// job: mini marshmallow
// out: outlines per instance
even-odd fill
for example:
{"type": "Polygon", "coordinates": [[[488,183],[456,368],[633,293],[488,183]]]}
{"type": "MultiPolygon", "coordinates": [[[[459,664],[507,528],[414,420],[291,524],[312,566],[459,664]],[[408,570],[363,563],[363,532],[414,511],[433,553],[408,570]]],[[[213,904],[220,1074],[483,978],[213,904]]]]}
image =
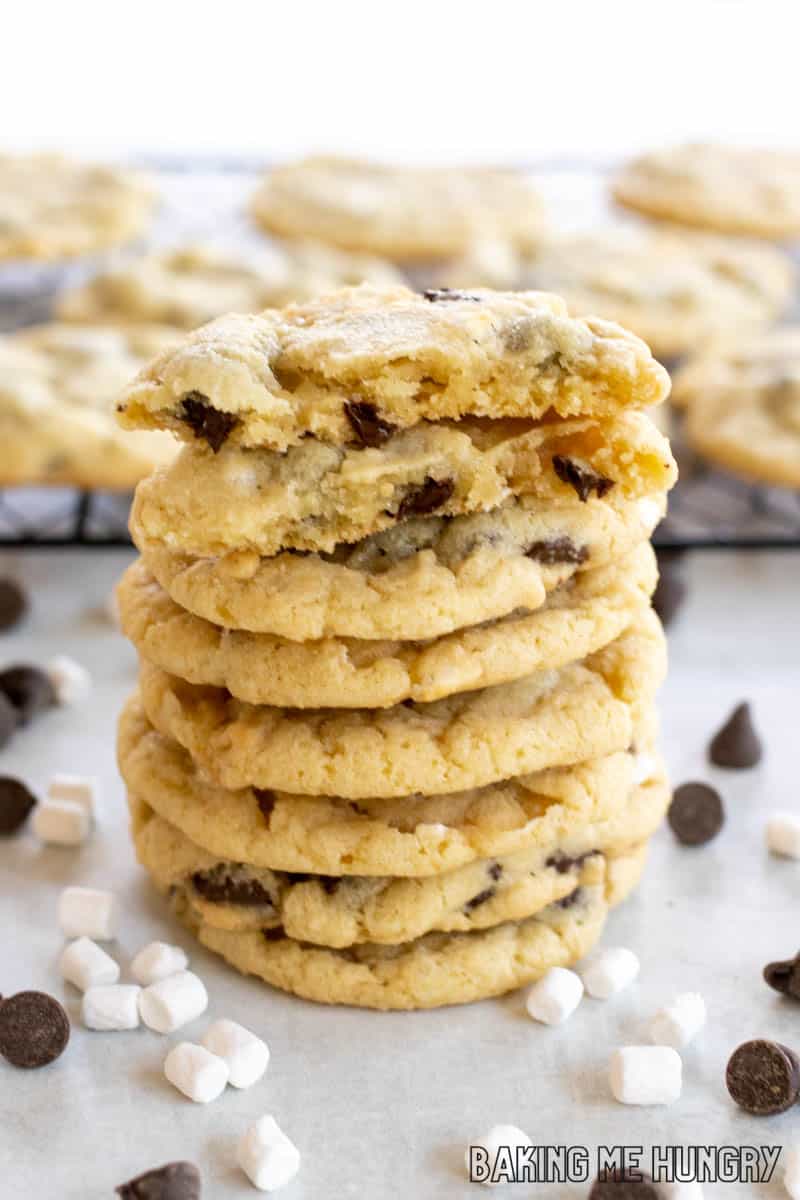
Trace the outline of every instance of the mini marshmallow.
{"type": "Polygon", "coordinates": [[[800,859],[800,815],[786,811],[774,812],[767,821],[766,830],[766,841],[768,849],[773,853],[779,856],[800,859]]]}
{"type": "Polygon", "coordinates": [[[634,756],[632,772],[632,782],[636,787],[652,779],[656,773],[658,766],[656,759],[653,755],[646,753],[639,753],[634,756]]]}
{"type": "Polygon", "coordinates": [[[188,967],[188,958],[185,952],[179,947],[158,941],[150,943],[137,953],[130,965],[131,974],[138,983],[145,987],[183,971],[188,967]]]}
{"type": "Polygon", "coordinates": [[[219,1019],[212,1024],[201,1039],[201,1044],[211,1052],[225,1060],[229,1070],[229,1081],[232,1086],[241,1089],[250,1087],[263,1076],[269,1063],[270,1053],[266,1043],[244,1027],[230,1019],[219,1019]]]}
{"type": "Polygon", "coordinates": [[[574,972],[565,968],[552,967],[544,977],[530,987],[526,999],[526,1007],[529,1015],[535,1020],[550,1025],[557,1025],[566,1020],[578,1006],[583,995],[584,987],[580,977],[574,972]]]}
{"type": "Polygon", "coordinates": [[[99,792],[98,781],[93,777],[59,773],[52,776],[48,784],[47,795],[49,800],[58,802],[62,801],[81,805],[92,819],[95,815],[97,798],[99,792]]]}
{"type": "Polygon", "coordinates": [[[659,1010],[651,1021],[650,1028],[651,1040],[657,1045],[668,1046],[679,1050],[687,1045],[706,1023],[706,1005],[700,993],[686,992],[676,996],[669,1005],[659,1010]]]}
{"type": "MultiPolygon", "coordinates": [[[[483,1137],[471,1143],[465,1152],[465,1166],[468,1176],[471,1176],[472,1157],[471,1152],[473,1148],[485,1151],[485,1158],[488,1175],[486,1179],[480,1179],[476,1174],[475,1181],[482,1182],[487,1186],[495,1186],[509,1181],[503,1178],[492,1180],[492,1174],[500,1148],[508,1148],[513,1153],[516,1149],[533,1146],[531,1138],[520,1129],[512,1125],[495,1125],[483,1137]]],[[[475,1165],[476,1171],[479,1165],[476,1161],[475,1165]]],[[[513,1170],[513,1160],[511,1166],[513,1170]]]]}
{"type": "Polygon", "coordinates": [[[272,1115],[265,1115],[249,1127],[239,1142],[237,1153],[237,1161],[254,1186],[260,1190],[268,1192],[275,1191],[289,1183],[298,1172],[300,1165],[300,1154],[292,1142],[281,1130],[272,1115]]]}
{"type": "Polygon", "coordinates": [[[612,1094],[618,1102],[631,1105],[657,1105],[670,1104],[680,1097],[682,1082],[682,1065],[680,1056],[673,1048],[666,1046],[626,1046],[615,1051],[610,1060],[609,1077],[612,1094]]]}
{"type": "Polygon", "coordinates": [[[167,1055],[164,1062],[164,1074],[169,1082],[191,1100],[197,1103],[209,1103],[218,1097],[224,1090],[228,1081],[228,1068],[226,1062],[202,1046],[187,1042],[182,1042],[175,1046],[167,1055]]]}
{"type": "Polygon", "coordinates": [[[200,978],[190,971],[183,971],[150,985],[142,991],[139,1002],[141,1018],[148,1027],[159,1033],[171,1033],[200,1016],[208,1007],[208,997],[206,989],[200,978]]]}
{"type": "Polygon", "coordinates": [[[65,936],[69,938],[85,937],[101,941],[112,940],[116,935],[116,903],[113,894],[108,891],[79,887],[67,887],[61,894],[58,907],[58,918],[61,929],[65,936]]]}
{"type": "Polygon", "coordinates": [[[59,965],[62,977],[83,992],[95,987],[117,983],[120,975],[120,968],[114,959],[87,937],[83,936],[67,945],[61,955],[59,965]]]}
{"type": "Polygon", "coordinates": [[[785,1169],[783,1179],[784,1186],[791,1200],[800,1200],[800,1144],[796,1144],[785,1149],[784,1154],[785,1169]]]}
{"type": "Polygon", "coordinates": [[[47,799],[38,804],[33,811],[32,828],[37,837],[46,844],[69,846],[79,845],[86,840],[90,833],[91,819],[86,809],[80,804],[70,801],[55,801],[47,799]]]}
{"type": "Polygon", "coordinates": [[[46,667],[46,672],[53,686],[58,704],[67,706],[79,703],[87,698],[92,688],[92,679],[88,670],[75,660],[67,656],[61,655],[53,659],[46,667]]]}
{"type": "Polygon", "coordinates": [[[632,983],[639,974],[640,966],[638,958],[633,951],[624,947],[616,947],[600,951],[591,957],[580,971],[586,991],[593,997],[599,999],[607,999],[616,994],[632,983]]]}
{"type": "Polygon", "coordinates": [[[638,499],[638,509],[642,525],[650,532],[654,529],[661,519],[662,515],[662,507],[658,502],[646,497],[638,499]]]}
{"type": "Polygon", "coordinates": [[[91,988],[85,992],[82,1004],[82,1021],[88,1029],[102,1031],[114,1031],[131,1030],[139,1027],[139,1012],[138,1003],[141,990],[137,985],[111,985],[91,988]]]}

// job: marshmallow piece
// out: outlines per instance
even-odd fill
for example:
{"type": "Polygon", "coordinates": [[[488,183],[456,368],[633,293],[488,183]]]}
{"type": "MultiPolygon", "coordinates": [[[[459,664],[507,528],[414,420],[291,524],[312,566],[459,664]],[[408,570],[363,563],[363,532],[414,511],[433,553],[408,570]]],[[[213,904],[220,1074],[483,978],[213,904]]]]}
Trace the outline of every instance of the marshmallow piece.
{"type": "Polygon", "coordinates": [[[136,1029],[139,1025],[139,1014],[138,1003],[141,990],[137,985],[109,985],[89,988],[84,995],[82,1005],[82,1021],[88,1029],[102,1031],[118,1031],[136,1029]]]}
{"type": "Polygon", "coordinates": [[[800,859],[800,815],[786,811],[774,812],[767,821],[766,830],[766,840],[768,849],[773,853],[779,856],[800,859]]]}
{"type": "Polygon", "coordinates": [[[272,1115],[265,1115],[249,1127],[239,1142],[237,1153],[237,1161],[254,1186],[260,1190],[268,1192],[275,1191],[289,1183],[298,1172],[300,1165],[300,1154],[292,1142],[281,1130],[272,1115]]]}
{"type": "Polygon", "coordinates": [[[632,772],[632,781],[634,786],[638,786],[648,781],[654,777],[656,773],[658,764],[654,756],[647,753],[639,753],[634,756],[632,772]]]}
{"type": "Polygon", "coordinates": [[[465,1167],[468,1175],[473,1181],[484,1183],[485,1187],[509,1182],[502,1171],[497,1179],[492,1178],[500,1148],[511,1150],[512,1157],[510,1165],[513,1172],[514,1166],[514,1150],[534,1145],[532,1141],[521,1129],[512,1125],[495,1125],[483,1137],[471,1143],[465,1153],[465,1167]],[[472,1154],[474,1148],[478,1153],[472,1154]]]}
{"type": "Polygon", "coordinates": [[[648,532],[652,532],[661,519],[662,511],[660,504],[652,499],[646,497],[638,500],[638,508],[640,519],[642,524],[648,532]]]}
{"type": "Polygon", "coordinates": [[[58,802],[62,801],[81,805],[92,819],[95,815],[97,795],[99,791],[98,782],[95,778],[62,773],[52,775],[48,785],[47,794],[49,800],[58,802]]]}
{"type": "Polygon", "coordinates": [[[185,952],[179,947],[155,940],[138,952],[131,963],[130,970],[135,980],[144,987],[148,986],[177,973],[185,971],[188,966],[188,958],[185,952]]]}
{"type": "Polygon", "coordinates": [[[108,891],[79,887],[67,887],[61,894],[58,907],[58,918],[61,929],[65,936],[69,938],[85,937],[100,941],[111,940],[116,936],[116,903],[113,894],[108,891]]]}
{"type": "Polygon", "coordinates": [[[187,1042],[182,1042],[175,1046],[167,1055],[164,1062],[164,1074],[169,1082],[191,1100],[197,1103],[208,1103],[218,1097],[224,1090],[228,1081],[228,1067],[224,1060],[215,1055],[202,1046],[187,1042]]]}
{"type": "Polygon", "coordinates": [[[250,1087],[263,1076],[269,1063],[270,1053],[266,1043],[237,1022],[227,1019],[221,1019],[213,1022],[202,1038],[200,1043],[209,1051],[225,1060],[229,1070],[229,1081],[232,1086],[242,1089],[250,1087]]]}
{"type": "Polygon", "coordinates": [[[653,1105],[670,1104],[680,1097],[682,1082],[682,1064],[680,1056],[673,1048],[666,1046],[627,1046],[616,1050],[610,1059],[609,1078],[612,1094],[618,1102],[631,1105],[653,1105]]]}
{"type": "Polygon", "coordinates": [[[687,1045],[706,1023],[706,1005],[700,993],[686,992],[676,996],[670,1004],[657,1012],[650,1024],[650,1036],[655,1045],[670,1046],[678,1051],[687,1045]]]}
{"type": "Polygon", "coordinates": [[[75,846],[85,841],[90,834],[91,820],[89,814],[82,805],[71,801],[55,801],[47,799],[35,806],[32,819],[32,829],[43,843],[64,846],[75,846]]]}
{"type": "Polygon", "coordinates": [[[206,989],[200,978],[190,971],[183,971],[152,984],[142,991],[139,1003],[141,1018],[148,1027],[159,1033],[171,1033],[198,1017],[205,1011],[208,1005],[208,997],[206,989]]]}
{"type": "Polygon", "coordinates": [[[557,1025],[567,1019],[577,1007],[582,997],[584,989],[581,979],[575,972],[562,967],[552,967],[544,977],[530,987],[526,999],[526,1006],[528,1013],[533,1019],[549,1025],[557,1025]]]}
{"type": "Polygon", "coordinates": [[[92,678],[87,669],[70,657],[63,655],[53,658],[46,668],[46,673],[52,683],[58,705],[70,706],[79,703],[88,697],[92,688],[92,678]]]}
{"type": "Polygon", "coordinates": [[[624,947],[604,949],[592,956],[581,970],[582,979],[587,992],[593,997],[599,999],[607,999],[621,991],[635,980],[639,973],[640,967],[638,958],[631,950],[624,947]]]}
{"type": "Polygon", "coordinates": [[[791,1200],[800,1200],[800,1142],[785,1149],[785,1167],[783,1179],[784,1186],[791,1200]]]}
{"type": "Polygon", "coordinates": [[[87,937],[83,936],[67,945],[61,955],[59,965],[62,977],[83,992],[101,985],[117,984],[120,974],[120,968],[114,959],[87,937]]]}

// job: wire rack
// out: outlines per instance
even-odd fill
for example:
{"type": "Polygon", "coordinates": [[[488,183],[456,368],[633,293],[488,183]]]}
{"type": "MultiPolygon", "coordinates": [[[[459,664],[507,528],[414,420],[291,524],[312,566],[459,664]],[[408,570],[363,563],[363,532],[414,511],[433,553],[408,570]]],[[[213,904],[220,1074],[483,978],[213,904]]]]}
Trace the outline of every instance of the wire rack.
{"type": "MultiPolygon", "coordinates": [[[[655,543],[666,548],[800,548],[800,492],[746,483],[698,459],[684,445],[679,429],[672,441],[682,475],[670,498],[669,515],[656,532],[655,543]]],[[[196,160],[147,158],[137,163],[155,175],[163,202],[147,248],[207,238],[242,250],[261,238],[246,222],[246,198],[268,163],[235,159],[196,160]]],[[[51,546],[109,547],[130,545],[127,524],[130,496],[60,488],[26,488],[0,490],[0,547],[51,546]]],[[[579,229],[609,221],[604,177],[612,164],[567,160],[532,163],[527,167],[562,229],[579,229]]],[[[0,268],[0,330],[8,330],[49,318],[53,298],[62,287],[75,283],[88,268],[78,266],[65,271],[5,272],[0,268]]]]}

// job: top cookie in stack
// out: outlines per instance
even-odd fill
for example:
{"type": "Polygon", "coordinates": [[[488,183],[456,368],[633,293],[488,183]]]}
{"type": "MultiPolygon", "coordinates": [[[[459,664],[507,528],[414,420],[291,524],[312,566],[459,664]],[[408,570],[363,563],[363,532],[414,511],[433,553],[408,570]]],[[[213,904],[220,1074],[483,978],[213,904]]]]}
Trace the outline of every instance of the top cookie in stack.
{"type": "Polygon", "coordinates": [[[664,670],[663,637],[648,605],[656,574],[648,539],[676,473],[668,444],[642,410],[665,397],[668,378],[641,341],[609,322],[571,318],[558,298],[538,293],[428,292],[363,287],[253,317],[228,316],[197,332],[138,376],[120,407],[124,425],[175,430],[186,443],[175,463],[139,486],[131,526],[142,556],[120,585],[122,619],[143,660],[140,686],[121,722],[120,761],[129,789],[138,854],[204,941],[242,969],[313,999],[381,1007],[421,1007],[497,994],[582,954],[600,932],[606,909],[634,883],[667,793],[654,751],[654,694],[664,670]]]}

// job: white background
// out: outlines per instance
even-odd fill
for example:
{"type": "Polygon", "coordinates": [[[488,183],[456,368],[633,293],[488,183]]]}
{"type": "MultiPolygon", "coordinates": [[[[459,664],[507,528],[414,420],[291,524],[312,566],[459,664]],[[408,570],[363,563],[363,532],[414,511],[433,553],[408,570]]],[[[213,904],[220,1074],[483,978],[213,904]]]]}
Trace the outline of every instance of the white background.
{"type": "Polygon", "coordinates": [[[43,147],[118,156],[137,150],[246,153],[266,158],[321,148],[411,159],[523,160],[573,154],[619,155],[638,147],[694,137],[792,146],[797,143],[797,78],[800,24],[796,0],[546,0],[372,0],[284,0],[144,0],[122,3],[111,0],[21,0],[3,5],[2,66],[0,73],[0,146],[43,147]]]}

